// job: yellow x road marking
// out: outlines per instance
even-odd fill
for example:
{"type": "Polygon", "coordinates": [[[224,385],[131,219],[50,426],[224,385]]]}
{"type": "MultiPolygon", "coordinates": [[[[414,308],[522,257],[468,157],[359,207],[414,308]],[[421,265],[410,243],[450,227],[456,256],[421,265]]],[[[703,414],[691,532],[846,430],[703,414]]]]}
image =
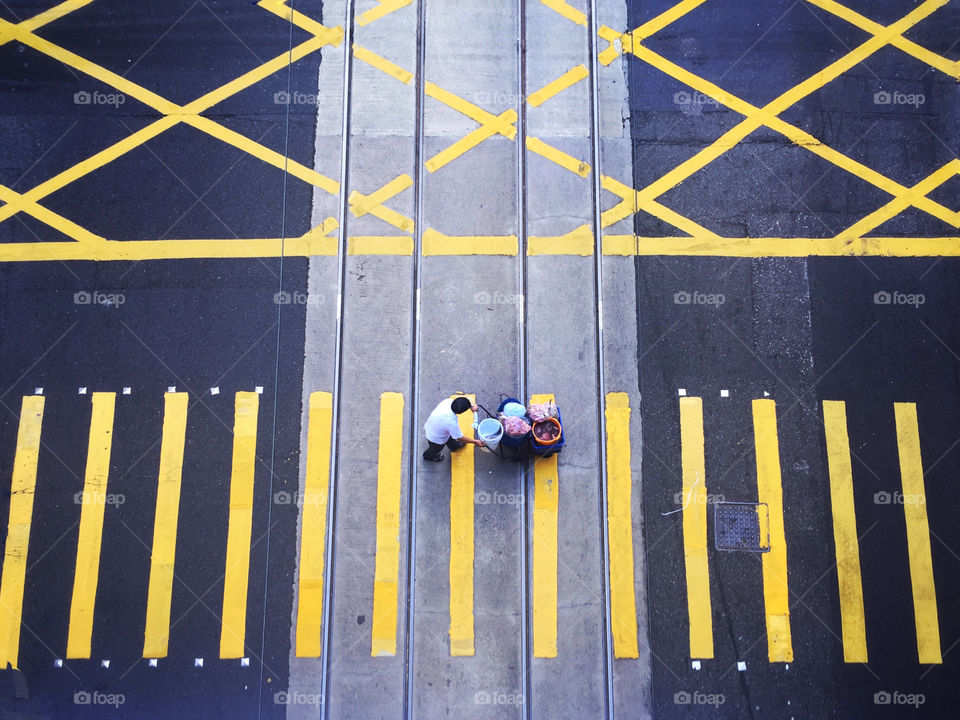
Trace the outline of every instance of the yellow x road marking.
{"type": "Polygon", "coordinates": [[[354,190],[348,198],[352,214],[358,218],[369,213],[405,232],[413,233],[414,225],[413,220],[391,209],[384,207],[382,203],[398,194],[413,185],[413,181],[408,174],[402,174],[369,195],[364,195],[354,190]]]}
{"type": "Polygon", "coordinates": [[[412,0],[377,0],[378,6],[370,9],[360,15],[357,20],[359,25],[364,26],[384,16],[411,4],[412,0]]]}
{"type": "Polygon", "coordinates": [[[514,141],[517,131],[514,125],[518,118],[516,111],[511,109],[496,116],[469,102],[443,89],[431,82],[425,84],[425,94],[478,122],[481,126],[463,138],[439,153],[425,163],[426,168],[432,173],[492,136],[500,134],[514,141]]]}
{"type": "Polygon", "coordinates": [[[25,212],[40,221],[68,236],[72,237],[79,242],[87,244],[100,244],[106,242],[104,238],[93,233],[54,212],[24,198],[24,196],[0,184],[0,200],[5,203],[3,210],[9,209],[12,214],[18,211],[25,212]]]}
{"type": "MultiPolygon", "coordinates": [[[[9,202],[0,209],[0,223],[22,209],[29,208],[34,218],[42,216],[55,222],[52,226],[79,241],[98,240],[97,236],[55,214],[43,212],[37,203],[46,196],[110,162],[179,123],[184,122],[233,146],[332,194],[339,193],[339,183],[201,115],[203,111],[311,53],[329,44],[338,45],[344,36],[341,28],[330,29],[301,15],[301,21],[309,24],[314,37],[307,41],[184,106],[178,105],[127,79],[34,34],[34,30],[86,4],[83,0],[70,0],[17,25],[0,19],[0,43],[14,39],[104,83],[154,109],[165,116],[139,131],[19,196],[17,202],[9,202]]],[[[263,0],[260,4],[275,12],[286,9],[281,0],[263,0]]]]}
{"type": "MultiPolygon", "coordinates": [[[[874,170],[827,146],[811,135],[779,118],[779,114],[841,75],[899,37],[907,30],[944,5],[949,0],[928,0],[897,22],[879,29],[875,35],[827,67],[784,93],[763,107],[759,108],[723,90],[716,85],[690,72],[643,46],[641,41],[701,4],[705,0],[687,0],[622,37],[624,49],[658,69],[745,116],[744,120],[726,132],[712,144],[636,194],[635,208],[649,210],[648,203],[680,183],[735,146],[753,131],[764,125],[788,137],[791,141],[896,197],[911,198],[911,204],[952,225],[954,213],[941,204],[926,197],[916,197],[905,187],[874,170]]],[[[633,208],[622,202],[604,214],[611,223],[633,214],[633,208]]]]}

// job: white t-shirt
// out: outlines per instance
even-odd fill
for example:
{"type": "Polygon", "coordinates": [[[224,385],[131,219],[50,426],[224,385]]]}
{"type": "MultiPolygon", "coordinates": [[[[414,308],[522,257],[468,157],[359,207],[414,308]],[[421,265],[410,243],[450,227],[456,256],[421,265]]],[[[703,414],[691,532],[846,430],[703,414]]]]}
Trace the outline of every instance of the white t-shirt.
{"type": "Polygon", "coordinates": [[[429,441],[440,444],[446,443],[449,438],[459,439],[464,435],[460,429],[458,417],[453,411],[452,406],[453,398],[449,398],[440,402],[431,413],[424,426],[426,436],[429,441]]]}

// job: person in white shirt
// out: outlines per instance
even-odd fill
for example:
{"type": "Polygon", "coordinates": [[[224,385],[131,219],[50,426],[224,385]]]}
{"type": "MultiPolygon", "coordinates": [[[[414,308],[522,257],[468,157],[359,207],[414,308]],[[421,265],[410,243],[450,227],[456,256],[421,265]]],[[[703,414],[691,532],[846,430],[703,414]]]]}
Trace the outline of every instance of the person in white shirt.
{"type": "Polygon", "coordinates": [[[459,425],[457,416],[469,410],[477,411],[477,405],[471,403],[468,398],[460,396],[453,398],[448,398],[440,402],[431,413],[424,426],[425,433],[429,444],[428,448],[423,452],[423,458],[428,461],[438,462],[443,459],[442,449],[445,445],[453,451],[458,450],[468,443],[481,447],[485,444],[479,439],[464,437],[459,425]]]}

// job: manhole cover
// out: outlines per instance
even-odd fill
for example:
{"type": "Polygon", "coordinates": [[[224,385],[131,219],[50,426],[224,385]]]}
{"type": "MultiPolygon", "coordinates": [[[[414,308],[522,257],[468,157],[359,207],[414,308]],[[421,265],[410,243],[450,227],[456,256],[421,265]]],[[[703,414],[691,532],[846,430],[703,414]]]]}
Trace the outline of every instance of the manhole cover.
{"type": "Polygon", "coordinates": [[[715,530],[715,547],[719,550],[757,552],[766,552],[770,550],[769,537],[769,517],[767,504],[747,503],[718,502],[714,504],[715,514],[714,520],[715,530]]]}

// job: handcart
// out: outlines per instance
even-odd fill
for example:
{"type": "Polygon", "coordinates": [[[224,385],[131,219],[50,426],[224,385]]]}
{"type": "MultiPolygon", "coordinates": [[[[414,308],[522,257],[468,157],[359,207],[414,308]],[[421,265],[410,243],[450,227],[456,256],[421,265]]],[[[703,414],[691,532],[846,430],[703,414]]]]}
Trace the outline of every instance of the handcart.
{"type": "MultiPolygon", "coordinates": [[[[518,461],[531,454],[544,457],[549,457],[562,449],[565,444],[565,431],[563,430],[561,414],[558,407],[556,421],[560,431],[557,437],[551,442],[539,442],[532,430],[521,436],[513,436],[506,433],[498,418],[509,403],[524,404],[519,400],[501,393],[501,400],[494,414],[478,403],[478,407],[489,417],[483,420],[479,420],[479,413],[474,413],[474,427],[476,436],[482,439],[490,451],[504,459],[508,456],[503,448],[510,448],[512,452],[512,459],[518,461]]],[[[533,423],[527,415],[523,417],[532,427],[533,423]]]]}

